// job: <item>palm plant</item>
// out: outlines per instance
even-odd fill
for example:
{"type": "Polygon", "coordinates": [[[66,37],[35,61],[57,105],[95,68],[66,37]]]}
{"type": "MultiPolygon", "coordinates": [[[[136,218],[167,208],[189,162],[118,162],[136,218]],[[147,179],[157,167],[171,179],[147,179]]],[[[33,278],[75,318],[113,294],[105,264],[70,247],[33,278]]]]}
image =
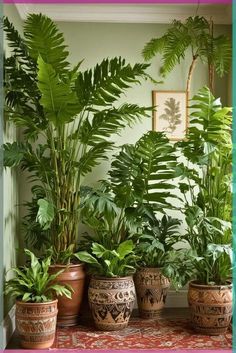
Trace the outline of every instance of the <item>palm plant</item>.
{"type": "Polygon", "coordinates": [[[105,59],[93,69],[80,72],[81,61],[72,69],[68,62],[68,52],[62,35],[55,24],[47,17],[41,14],[30,14],[24,24],[24,38],[21,37],[6,17],[4,21],[4,29],[6,33],[6,37],[12,50],[12,55],[5,60],[5,93],[6,103],[5,112],[8,118],[18,127],[23,128],[23,137],[21,142],[8,143],[4,144],[4,166],[9,167],[19,166],[29,172],[29,180],[35,184],[32,190],[34,197],[31,203],[26,204],[31,213],[25,218],[25,223],[28,228],[28,239],[32,233],[31,245],[38,243],[39,248],[42,243],[42,234],[46,242],[53,246],[56,261],[70,247],[73,253],[77,246],[80,203],[80,189],[84,177],[97,165],[106,158],[106,152],[112,149],[113,145],[110,138],[114,134],[119,133],[126,125],[130,125],[145,116],[150,109],[133,104],[124,104],[118,107],[117,100],[132,84],[139,83],[141,78],[147,78],[145,70],[149,65],[143,64],[128,65],[122,58],[105,59]],[[35,220],[32,228],[31,220],[35,220]]]}
{"type": "Polygon", "coordinates": [[[192,54],[192,60],[189,68],[186,91],[190,91],[191,78],[197,61],[201,61],[203,63],[208,65],[209,79],[209,87],[213,93],[214,81],[214,70],[221,77],[230,70],[231,58],[231,40],[225,35],[214,36],[213,29],[213,23],[208,21],[203,17],[196,16],[187,18],[185,22],[174,20],[171,26],[163,36],[150,40],[145,46],[142,53],[147,62],[157,54],[161,54],[163,63],[160,71],[163,76],[171,72],[176,65],[183,59],[184,59],[188,49],[190,49],[192,54]]]}
{"type": "Polygon", "coordinates": [[[231,238],[231,203],[232,199],[231,182],[232,155],[231,128],[232,121],[230,113],[232,108],[222,107],[220,100],[215,98],[207,87],[203,87],[193,99],[193,111],[190,117],[190,126],[188,136],[188,140],[178,144],[188,162],[188,165],[180,164],[178,175],[184,180],[179,184],[182,192],[185,198],[185,215],[188,228],[185,238],[190,245],[195,254],[192,258],[195,272],[195,276],[199,283],[204,284],[214,283],[217,284],[224,284],[231,275],[232,259],[231,238]]]}

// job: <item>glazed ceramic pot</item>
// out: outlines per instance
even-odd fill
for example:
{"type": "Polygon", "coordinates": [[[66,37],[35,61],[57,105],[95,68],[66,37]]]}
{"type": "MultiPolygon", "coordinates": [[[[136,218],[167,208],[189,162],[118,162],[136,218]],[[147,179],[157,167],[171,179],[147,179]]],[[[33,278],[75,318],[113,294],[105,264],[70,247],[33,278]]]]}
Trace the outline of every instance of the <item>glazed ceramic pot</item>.
{"type": "Polygon", "coordinates": [[[135,288],[132,276],[128,276],[126,277],[108,278],[96,277],[92,277],[90,281],[88,293],[89,304],[96,327],[101,330],[107,331],[120,330],[126,328],[128,324],[133,308],[136,296],[135,293],[135,288]]]}
{"type": "Polygon", "coordinates": [[[166,277],[161,274],[161,269],[157,268],[140,268],[136,273],[134,277],[135,285],[137,296],[138,305],[140,316],[143,318],[154,318],[160,315],[160,310],[164,307],[167,295],[168,290],[170,286],[170,281],[166,277]]]}
{"type": "Polygon", "coordinates": [[[193,281],[189,283],[188,298],[188,302],[190,307],[191,315],[191,320],[193,327],[197,332],[209,335],[219,335],[224,334],[227,330],[230,324],[232,315],[232,284],[222,285],[201,285],[193,281]]]}
{"type": "Polygon", "coordinates": [[[19,335],[22,348],[33,349],[47,349],[51,347],[54,341],[55,337],[56,328],[57,312],[57,300],[43,303],[31,303],[19,301],[16,302],[16,329],[19,335]]]}
{"type": "Polygon", "coordinates": [[[71,264],[69,265],[54,265],[50,266],[49,273],[52,274],[64,269],[64,272],[62,273],[56,278],[56,282],[62,285],[69,285],[73,290],[72,294],[72,298],[70,299],[64,296],[57,296],[58,302],[58,313],[57,326],[75,326],[78,322],[78,317],[82,300],[84,289],[85,276],[84,265],[82,264],[71,264]]]}

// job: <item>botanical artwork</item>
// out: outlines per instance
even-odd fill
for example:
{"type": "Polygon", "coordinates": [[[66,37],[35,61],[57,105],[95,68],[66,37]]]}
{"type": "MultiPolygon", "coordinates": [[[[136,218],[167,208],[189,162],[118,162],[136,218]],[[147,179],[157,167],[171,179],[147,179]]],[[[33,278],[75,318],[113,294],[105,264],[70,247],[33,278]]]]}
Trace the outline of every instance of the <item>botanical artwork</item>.
{"type": "Polygon", "coordinates": [[[184,138],[186,133],[187,123],[187,105],[186,92],[166,91],[159,92],[154,90],[153,95],[153,104],[155,108],[153,119],[153,129],[157,131],[162,131],[166,132],[167,137],[173,140],[180,140],[184,138]]]}

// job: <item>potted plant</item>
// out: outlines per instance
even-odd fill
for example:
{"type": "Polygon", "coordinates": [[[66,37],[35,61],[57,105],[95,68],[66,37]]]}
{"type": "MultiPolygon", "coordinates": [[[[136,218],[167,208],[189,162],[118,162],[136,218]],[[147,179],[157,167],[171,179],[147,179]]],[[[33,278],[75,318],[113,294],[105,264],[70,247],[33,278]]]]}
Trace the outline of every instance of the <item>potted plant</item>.
{"type": "Polygon", "coordinates": [[[105,248],[102,244],[96,243],[92,243],[91,249],[91,253],[84,251],[78,252],[76,256],[82,261],[88,264],[89,273],[92,275],[89,285],[88,294],[89,303],[95,324],[98,329],[107,331],[119,330],[127,327],[131,315],[135,300],[135,289],[132,275],[135,271],[137,257],[134,252],[134,245],[131,240],[127,240],[120,243],[119,246],[112,250],[105,248]]]}
{"type": "Polygon", "coordinates": [[[180,285],[179,280],[176,276],[177,269],[176,266],[176,260],[173,264],[173,253],[175,252],[179,253],[181,250],[174,250],[174,246],[180,239],[178,228],[181,222],[177,219],[174,219],[165,215],[159,221],[154,213],[145,224],[142,229],[142,233],[138,238],[138,242],[135,251],[140,257],[139,265],[140,267],[137,271],[134,278],[137,295],[138,304],[140,316],[144,318],[155,318],[160,314],[160,310],[164,307],[168,290],[170,286],[170,281],[172,277],[176,286],[180,285]],[[175,267],[175,272],[171,269],[175,267]]]}
{"type": "Polygon", "coordinates": [[[19,166],[28,172],[29,180],[34,182],[32,189],[33,200],[27,203],[28,213],[24,220],[27,236],[31,246],[37,245],[39,249],[53,247],[52,266],[50,270],[53,274],[64,267],[65,271],[57,279],[63,283],[70,283],[74,291],[71,301],[64,297],[59,298],[58,323],[66,325],[74,325],[77,321],[83,291],[84,275],[83,264],[77,262],[73,254],[77,251],[80,215],[81,185],[85,176],[106,157],[106,152],[112,149],[111,135],[118,133],[127,125],[131,125],[139,119],[147,115],[149,109],[126,103],[118,107],[116,102],[131,85],[148,76],[144,71],[149,65],[143,64],[128,65],[123,58],[105,59],[93,69],[80,72],[81,61],[72,69],[67,60],[69,54],[65,45],[63,35],[49,18],[41,14],[30,14],[24,24],[24,37],[20,36],[8,19],[4,18],[4,28],[9,45],[12,49],[12,55],[5,60],[5,76],[6,116],[18,127],[23,128],[23,135],[20,142],[8,143],[4,144],[4,166],[9,167],[19,166]]]}
{"type": "Polygon", "coordinates": [[[26,249],[25,250],[25,254],[30,257],[30,264],[21,268],[12,268],[11,270],[15,276],[6,282],[5,293],[16,297],[16,328],[20,338],[21,346],[24,348],[37,349],[46,349],[51,347],[54,341],[56,328],[57,312],[57,299],[55,299],[55,295],[63,295],[71,299],[71,291],[70,289],[55,283],[56,278],[60,275],[61,271],[53,275],[48,275],[48,270],[52,259],[48,257],[43,260],[39,261],[33,253],[26,249]]]}
{"type": "Polygon", "coordinates": [[[176,20],[174,20],[163,36],[151,39],[145,46],[142,52],[143,56],[146,61],[149,61],[158,54],[161,54],[162,58],[162,65],[159,73],[164,77],[182,60],[186,58],[186,54],[190,48],[192,54],[187,77],[186,91],[190,92],[191,81],[196,64],[200,61],[201,62],[208,65],[209,88],[213,93],[214,87],[214,78],[216,73],[221,77],[229,71],[231,65],[232,55],[232,47],[230,38],[225,35],[221,35],[215,36],[214,31],[213,20],[209,21],[202,16],[192,16],[187,18],[184,22],[176,20]]]}
{"type": "Polygon", "coordinates": [[[231,243],[232,239],[231,228],[231,203],[232,199],[231,180],[232,156],[231,129],[231,108],[222,107],[220,100],[215,99],[208,88],[204,86],[193,99],[192,112],[190,118],[190,124],[187,141],[182,141],[179,146],[189,165],[179,164],[179,175],[183,180],[179,185],[185,199],[185,212],[187,227],[185,238],[191,247],[192,251],[191,257],[193,266],[193,280],[189,285],[188,299],[191,311],[192,323],[196,331],[207,334],[217,335],[226,332],[232,316],[232,285],[230,279],[232,275],[232,252],[231,243]]]}
{"type": "Polygon", "coordinates": [[[107,249],[113,250],[119,243],[131,238],[135,244],[135,253],[140,256],[140,265],[155,268],[138,270],[135,279],[141,316],[152,317],[163,306],[166,295],[166,291],[169,286],[169,280],[160,271],[164,269],[169,278],[173,278],[176,287],[186,275],[177,272],[177,258],[173,254],[173,245],[181,238],[176,229],[180,221],[164,216],[160,222],[157,217],[158,212],[164,213],[164,209],[174,207],[167,201],[178,197],[173,194],[174,186],[171,181],[175,176],[176,159],[175,150],[164,133],[150,131],[140,138],[135,145],[123,145],[121,151],[114,159],[109,173],[110,179],[104,182],[101,188],[97,190],[91,190],[85,198],[81,213],[82,222],[89,226],[95,233],[91,236],[87,235],[81,245],[87,250],[91,249],[91,244],[95,241],[101,244],[107,249]],[[145,299],[142,291],[154,294],[150,300],[152,304],[149,308],[143,307],[142,303],[145,299]],[[150,279],[148,284],[148,276],[154,276],[156,280],[150,279]]]}

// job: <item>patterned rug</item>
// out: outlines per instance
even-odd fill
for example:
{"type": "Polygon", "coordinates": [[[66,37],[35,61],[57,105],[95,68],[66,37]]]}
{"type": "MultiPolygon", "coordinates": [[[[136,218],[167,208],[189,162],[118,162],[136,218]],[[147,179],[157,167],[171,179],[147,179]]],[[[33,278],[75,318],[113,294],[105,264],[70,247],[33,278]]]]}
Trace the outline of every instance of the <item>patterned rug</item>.
{"type": "Polygon", "coordinates": [[[111,332],[104,332],[96,330],[92,324],[81,325],[70,328],[58,328],[53,348],[66,349],[120,349],[169,349],[210,349],[214,350],[219,349],[230,349],[232,346],[232,336],[231,332],[220,336],[208,336],[197,334],[192,330],[188,319],[181,318],[175,319],[142,320],[137,318],[131,318],[128,328],[121,331],[111,332]]]}

